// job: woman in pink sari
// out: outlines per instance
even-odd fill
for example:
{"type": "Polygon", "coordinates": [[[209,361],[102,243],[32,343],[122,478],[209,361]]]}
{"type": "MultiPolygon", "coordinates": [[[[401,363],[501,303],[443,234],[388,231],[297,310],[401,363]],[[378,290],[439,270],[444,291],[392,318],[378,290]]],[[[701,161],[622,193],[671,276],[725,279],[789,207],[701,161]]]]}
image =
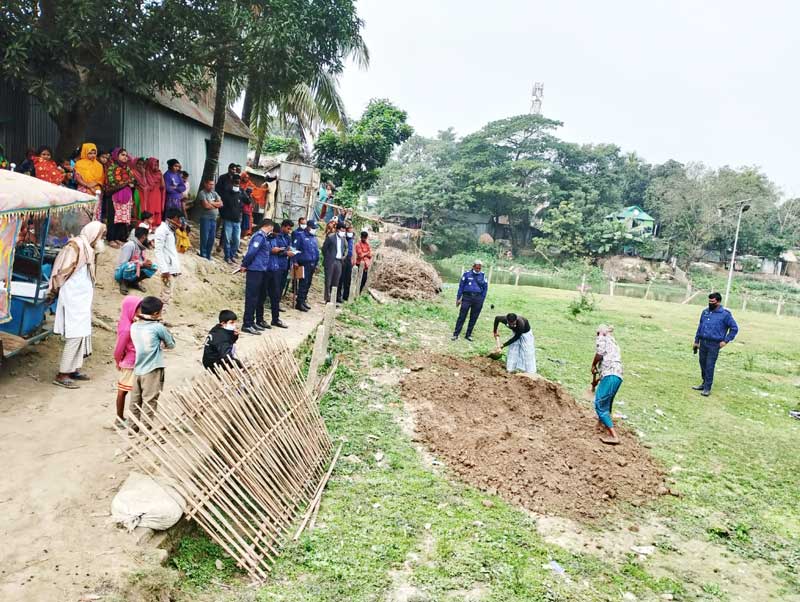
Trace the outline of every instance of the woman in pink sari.
{"type": "Polygon", "coordinates": [[[141,206],[142,211],[147,211],[153,214],[152,226],[156,227],[161,223],[165,202],[165,186],[163,176],[160,170],[159,160],[154,157],[149,157],[145,163],[145,175],[147,183],[147,189],[142,199],[141,206]]]}
{"type": "Polygon", "coordinates": [[[133,190],[133,217],[137,222],[143,210],[144,212],[143,204],[149,185],[146,178],[145,161],[144,157],[135,158],[131,156],[129,162],[135,182],[135,186],[133,190]]]}

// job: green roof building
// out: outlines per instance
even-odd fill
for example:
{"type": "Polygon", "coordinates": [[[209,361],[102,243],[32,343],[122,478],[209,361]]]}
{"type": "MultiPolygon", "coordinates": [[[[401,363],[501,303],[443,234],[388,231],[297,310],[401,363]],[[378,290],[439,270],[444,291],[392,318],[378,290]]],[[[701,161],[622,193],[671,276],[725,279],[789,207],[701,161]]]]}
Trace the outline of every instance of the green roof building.
{"type": "Polygon", "coordinates": [[[631,205],[618,212],[607,215],[605,219],[610,220],[616,220],[625,223],[629,231],[635,231],[644,236],[653,236],[655,229],[655,219],[644,211],[639,205],[631,205]]]}

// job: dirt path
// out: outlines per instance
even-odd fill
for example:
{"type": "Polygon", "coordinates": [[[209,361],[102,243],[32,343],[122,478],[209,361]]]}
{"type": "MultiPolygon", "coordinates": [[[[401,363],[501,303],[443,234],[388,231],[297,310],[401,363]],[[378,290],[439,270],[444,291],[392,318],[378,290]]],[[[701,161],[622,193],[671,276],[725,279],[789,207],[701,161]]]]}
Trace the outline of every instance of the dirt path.
{"type": "MultiPolygon", "coordinates": [[[[65,390],[50,384],[62,346],[56,336],[20,357],[14,358],[0,370],[0,464],[4,469],[0,490],[0,601],[78,601],[87,592],[101,592],[116,583],[124,573],[157,561],[156,551],[136,544],[137,538],[109,524],[110,502],[132,467],[120,452],[122,442],[116,433],[103,427],[113,423],[115,371],[111,359],[115,334],[95,328],[94,353],[84,368],[94,379],[79,390],[65,390]]],[[[166,353],[167,388],[195,375],[199,370],[205,332],[215,323],[220,301],[241,313],[241,283],[231,279],[222,265],[202,264],[187,256],[186,274],[178,301],[168,317],[177,340],[176,349],[166,353]]],[[[267,336],[280,337],[294,349],[311,333],[322,317],[321,307],[317,304],[311,313],[289,312],[283,317],[290,329],[268,331],[267,336]]],[[[96,297],[95,314],[115,323],[121,296],[107,283],[96,297]]],[[[240,354],[247,354],[262,337],[243,336],[238,347],[240,354]]],[[[101,266],[99,282],[108,282],[109,265],[101,266]]]]}

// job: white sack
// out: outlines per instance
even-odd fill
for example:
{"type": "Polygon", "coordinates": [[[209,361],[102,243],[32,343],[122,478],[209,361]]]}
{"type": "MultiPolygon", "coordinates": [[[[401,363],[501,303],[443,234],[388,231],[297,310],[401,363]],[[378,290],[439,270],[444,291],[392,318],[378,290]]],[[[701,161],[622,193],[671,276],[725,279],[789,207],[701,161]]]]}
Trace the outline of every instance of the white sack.
{"type": "Polygon", "coordinates": [[[186,503],[182,496],[170,485],[158,482],[149,476],[132,471],[112,501],[111,510],[114,522],[124,525],[130,532],[138,526],[150,528],[156,530],[166,530],[178,522],[185,511],[186,503]]]}

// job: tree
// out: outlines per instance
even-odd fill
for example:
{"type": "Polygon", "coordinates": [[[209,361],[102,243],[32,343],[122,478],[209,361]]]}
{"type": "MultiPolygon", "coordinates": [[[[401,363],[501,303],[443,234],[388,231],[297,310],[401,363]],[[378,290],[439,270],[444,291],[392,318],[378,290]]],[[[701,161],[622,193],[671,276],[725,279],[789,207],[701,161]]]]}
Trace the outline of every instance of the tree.
{"type": "Polygon", "coordinates": [[[556,140],[551,132],[563,124],[539,115],[527,114],[491,122],[479,131],[464,138],[459,145],[457,162],[454,167],[455,180],[474,198],[474,206],[497,219],[501,216],[508,216],[512,237],[512,249],[515,255],[530,242],[530,229],[531,221],[539,206],[546,204],[551,192],[548,178],[552,168],[551,157],[556,140]]]}
{"type": "Polygon", "coordinates": [[[4,4],[0,13],[0,37],[3,41],[3,51],[0,55],[0,74],[38,99],[58,127],[60,136],[55,150],[56,156],[65,156],[82,141],[92,113],[96,107],[129,92],[151,97],[156,91],[182,89],[194,93],[208,83],[203,74],[194,67],[182,29],[164,25],[175,22],[175,2],[104,0],[20,0],[4,4]]]}
{"type": "Polygon", "coordinates": [[[342,133],[328,129],[320,135],[315,148],[316,164],[322,170],[324,178],[331,179],[338,188],[337,201],[346,206],[352,206],[360,194],[372,187],[377,181],[382,167],[386,165],[394,148],[408,139],[413,133],[413,128],[406,123],[407,114],[387,100],[371,100],[361,118],[350,124],[342,133]]]}

